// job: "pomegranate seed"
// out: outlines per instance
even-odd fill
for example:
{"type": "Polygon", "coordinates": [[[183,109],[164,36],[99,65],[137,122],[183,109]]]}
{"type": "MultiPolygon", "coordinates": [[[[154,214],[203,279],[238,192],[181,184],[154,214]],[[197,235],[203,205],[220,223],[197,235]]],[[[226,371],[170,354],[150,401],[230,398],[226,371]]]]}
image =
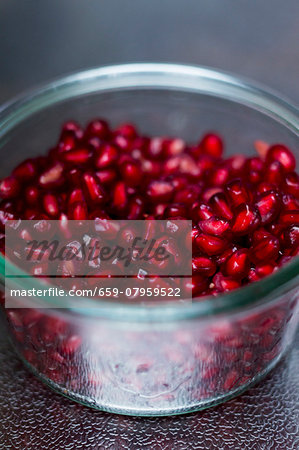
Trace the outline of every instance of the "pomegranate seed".
{"type": "Polygon", "coordinates": [[[72,220],[81,220],[79,221],[86,220],[88,217],[87,208],[85,203],[83,202],[74,202],[76,203],[72,203],[69,209],[68,214],[69,218],[72,220]]]}
{"type": "Polygon", "coordinates": [[[209,202],[214,212],[219,216],[227,220],[231,220],[233,218],[233,214],[229,206],[225,196],[223,193],[219,193],[212,196],[209,202]]]}
{"type": "Polygon", "coordinates": [[[276,237],[270,236],[265,238],[261,241],[255,243],[250,250],[250,259],[255,263],[263,262],[268,261],[276,261],[279,255],[280,246],[279,241],[276,237]]]}
{"type": "Polygon", "coordinates": [[[95,166],[100,169],[104,169],[114,164],[117,160],[119,156],[119,153],[116,147],[109,144],[104,144],[97,153],[96,157],[95,158],[95,166]]]}
{"type": "Polygon", "coordinates": [[[155,202],[161,202],[170,201],[173,195],[174,189],[174,188],[171,182],[162,180],[160,181],[152,181],[149,185],[147,192],[148,198],[155,202]]]}
{"type": "Polygon", "coordinates": [[[224,146],[222,141],[220,137],[217,135],[213,133],[209,133],[204,136],[201,141],[199,145],[203,153],[205,153],[211,156],[216,158],[220,158],[222,155],[224,146]]]}
{"type": "Polygon", "coordinates": [[[187,206],[191,207],[194,203],[194,202],[198,200],[200,193],[200,189],[195,187],[196,186],[191,186],[175,193],[174,200],[177,203],[183,203],[187,206]]]}
{"type": "Polygon", "coordinates": [[[265,170],[264,178],[266,182],[271,183],[277,186],[279,186],[283,183],[284,179],[284,170],[282,165],[281,163],[277,161],[273,161],[270,165],[266,167],[266,172],[265,170]]]}
{"type": "Polygon", "coordinates": [[[196,237],[195,242],[197,247],[203,252],[210,256],[217,255],[218,255],[224,251],[227,246],[227,241],[221,238],[214,236],[204,234],[200,234],[196,237]]]}
{"type": "Polygon", "coordinates": [[[105,201],[106,197],[106,196],[104,192],[96,178],[92,173],[87,172],[83,174],[83,188],[86,192],[87,198],[89,198],[92,203],[96,205],[101,204],[105,201]]]}
{"type": "Polygon", "coordinates": [[[237,278],[244,278],[247,276],[249,269],[249,265],[248,250],[246,249],[242,249],[235,251],[231,256],[226,262],[225,267],[225,271],[228,276],[231,276],[237,278]]]}
{"type": "Polygon", "coordinates": [[[90,161],[92,156],[92,152],[89,149],[85,148],[76,148],[74,149],[69,151],[62,154],[61,157],[64,162],[69,163],[73,165],[82,165],[86,164],[90,161]]]}
{"type": "Polygon", "coordinates": [[[260,218],[258,210],[254,207],[247,204],[240,204],[236,209],[234,218],[231,226],[232,232],[238,235],[244,235],[249,233],[253,231],[259,226],[260,222],[260,218]]]}
{"type": "Polygon", "coordinates": [[[61,186],[63,182],[62,173],[63,175],[63,165],[60,163],[56,163],[48,169],[43,173],[40,175],[39,179],[39,183],[42,187],[50,189],[59,186],[61,186]]]}
{"type": "Polygon", "coordinates": [[[255,204],[260,214],[262,224],[267,224],[273,221],[278,215],[280,211],[281,207],[281,198],[278,192],[274,191],[267,191],[259,196],[255,204]]]}
{"type": "Polygon", "coordinates": [[[126,138],[131,140],[137,137],[137,131],[134,125],[130,123],[125,123],[121,125],[115,130],[116,135],[117,134],[119,134],[125,137],[126,138]]]}
{"type": "Polygon", "coordinates": [[[167,139],[164,143],[164,156],[166,157],[170,157],[179,155],[183,153],[185,149],[186,145],[184,141],[183,140],[178,138],[173,138],[175,139],[167,139]]]}
{"type": "Polygon", "coordinates": [[[12,176],[8,176],[1,181],[0,186],[0,197],[7,199],[9,199],[15,197],[19,194],[20,190],[20,184],[16,177],[12,176]]]}
{"type": "Polygon", "coordinates": [[[229,175],[229,170],[225,167],[221,167],[214,170],[212,174],[210,174],[210,181],[213,186],[222,186],[228,181],[229,175]]]}
{"type": "Polygon", "coordinates": [[[299,210],[289,210],[285,212],[284,212],[280,215],[279,220],[282,225],[288,226],[295,225],[299,225],[299,210]]]}
{"type": "Polygon", "coordinates": [[[228,221],[214,216],[208,219],[199,222],[198,224],[201,229],[203,233],[212,235],[217,236],[224,236],[230,230],[230,226],[228,221]]]}
{"type": "Polygon", "coordinates": [[[50,194],[45,194],[42,201],[43,203],[43,207],[46,213],[49,216],[54,218],[58,216],[59,214],[59,208],[57,199],[55,195],[48,193],[50,194]]]}
{"type": "Polygon", "coordinates": [[[85,132],[87,136],[95,136],[101,138],[99,139],[104,139],[108,137],[109,133],[109,128],[108,124],[105,120],[99,119],[95,119],[88,124],[86,128],[86,132],[85,132]]]}
{"type": "Polygon", "coordinates": [[[298,174],[294,172],[289,172],[291,173],[287,173],[285,177],[285,188],[286,192],[292,195],[297,198],[299,198],[299,178],[298,174]]]}
{"type": "Polygon", "coordinates": [[[198,274],[199,275],[195,275],[191,278],[189,278],[183,279],[182,284],[182,292],[183,290],[185,296],[188,297],[190,296],[195,297],[201,294],[206,290],[208,286],[207,279],[206,277],[198,274]]]}
{"type": "Polygon", "coordinates": [[[210,206],[207,205],[203,203],[197,202],[195,202],[192,207],[191,212],[191,217],[193,221],[197,222],[201,220],[206,220],[212,217],[213,217],[213,212],[210,206]]]}
{"type": "Polygon", "coordinates": [[[236,207],[243,203],[248,203],[250,199],[246,189],[242,183],[240,179],[232,181],[230,183],[226,185],[226,191],[230,200],[233,204],[236,207]]]}
{"type": "Polygon", "coordinates": [[[97,170],[96,175],[101,184],[107,185],[111,184],[116,180],[117,176],[117,174],[115,170],[111,169],[108,169],[104,170],[98,171],[97,170]]]}
{"type": "Polygon", "coordinates": [[[274,184],[266,182],[261,182],[257,187],[256,189],[257,193],[262,194],[266,192],[275,190],[276,188],[276,186],[274,184]]]}
{"type": "Polygon", "coordinates": [[[212,282],[219,293],[220,292],[230,291],[240,287],[241,286],[240,282],[232,277],[224,277],[224,275],[220,272],[218,272],[213,278],[212,282]]]}
{"type": "Polygon", "coordinates": [[[21,181],[26,181],[30,180],[35,177],[37,173],[37,169],[36,165],[33,160],[29,159],[27,159],[16,167],[13,171],[13,175],[21,181]]]}
{"type": "Polygon", "coordinates": [[[214,261],[207,257],[201,256],[197,256],[192,259],[192,269],[193,273],[205,275],[206,277],[213,276],[216,271],[217,267],[214,261]]]}
{"type": "Polygon", "coordinates": [[[37,187],[33,186],[28,186],[25,191],[25,200],[27,204],[31,205],[35,205],[38,203],[39,197],[39,191],[37,187]]]}
{"type": "Polygon", "coordinates": [[[284,194],[282,197],[282,201],[284,210],[294,210],[299,209],[299,201],[297,201],[295,197],[291,194],[284,194]]]}
{"type": "Polygon", "coordinates": [[[181,204],[171,204],[167,206],[164,212],[164,217],[167,218],[175,217],[179,216],[182,217],[186,217],[187,213],[185,205],[181,204]]]}
{"type": "Polygon", "coordinates": [[[273,161],[277,161],[283,166],[286,171],[290,172],[294,171],[294,170],[296,166],[296,161],[294,156],[290,150],[285,146],[281,144],[278,144],[271,146],[268,151],[266,157],[266,162],[268,163],[272,163],[273,161]]]}
{"type": "Polygon", "coordinates": [[[262,159],[265,159],[269,148],[269,144],[266,142],[261,140],[257,140],[254,142],[254,146],[257,152],[262,159]]]}
{"type": "Polygon", "coordinates": [[[127,186],[138,186],[140,183],[142,179],[142,173],[138,164],[133,161],[131,162],[127,162],[123,163],[120,169],[122,176],[127,186]]]}
{"type": "Polygon", "coordinates": [[[70,192],[68,200],[68,203],[69,207],[72,203],[79,202],[85,202],[85,196],[84,198],[83,192],[81,188],[75,188],[70,192]]]}
{"type": "Polygon", "coordinates": [[[127,203],[127,197],[126,186],[124,182],[118,182],[115,186],[113,197],[113,203],[116,209],[124,209],[127,203]]]}
{"type": "Polygon", "coordinates": [[[79,140],[80,139],[83,137],[83,131],[78,123],[74,121],[68,121],[62,126],[61,139],[62,139],[66,136],[73,136],[77,139],[79,140]]]}
{"type": "Polygon", "coordinates": [[[289,227],[284,231],[284,242],[285,246],[290,248],[295,247],[297,247],[299,244],[299,226],[294,225],[289,227]]]}
{"type": "Polygon", "coordinates": [[[261,278],[262,278],[269,275],[274,271],[275,267],[273,264],[267,263],[265,264],[257,264],[255,268],[255,271],[258,277],[261,278]]]}

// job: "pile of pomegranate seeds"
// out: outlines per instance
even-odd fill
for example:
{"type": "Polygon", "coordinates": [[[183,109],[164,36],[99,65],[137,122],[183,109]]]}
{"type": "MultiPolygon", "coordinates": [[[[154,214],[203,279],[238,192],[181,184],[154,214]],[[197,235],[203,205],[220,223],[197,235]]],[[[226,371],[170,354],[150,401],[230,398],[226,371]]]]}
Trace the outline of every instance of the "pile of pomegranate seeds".
{"type": "Polygon", "coordinates": [[[296,161],[291,151],[282,144],[268,145],[260,141],[256,142],[257,156],[246,158],[242,153],[224,159],[222,138],[215,134],[206,134],[196,145],[189,145],[179,138],[149,137],[140,136],[133,124],[124,124],[113,131],[106,121],[96,118],[83,129],[76,122],[70,121],[63,125],[58,143],[47,155],[25,160],[14,169],[11,175],[2,180],[0,186],[0,224],[2,232],[6,221],[13,218],[34,219],[68,219],[80,220],[101,218],[112,219],[188,219],[193,221],[192,241],[193,245],[192,276],[192,296],[214,295],[237,288],[267,276],[299,253],[299,176],[295,171],[296,161]]]}

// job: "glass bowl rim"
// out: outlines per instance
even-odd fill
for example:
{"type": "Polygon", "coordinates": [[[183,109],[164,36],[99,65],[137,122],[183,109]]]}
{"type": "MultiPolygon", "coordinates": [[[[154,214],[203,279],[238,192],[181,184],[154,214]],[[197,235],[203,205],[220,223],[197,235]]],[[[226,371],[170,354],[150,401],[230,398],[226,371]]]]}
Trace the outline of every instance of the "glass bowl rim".
{"type": "MultiPolygon", "coordinates": [[[[255,109],[281,123],[296,135],[299,136],[299,113],[298,109],[272,91],[241,77],[221,71],[205,67],[180,64],[150,63],[133,63],[105,66],[87,70],[61,77],[36,89],[21,95],[0,107],[0,139],[10,130],[22,121],[40,110],[68,99],[90,93],[142,88],[147,89],[165,89],[181,91],[192,91],[229,100],[255,109]]],[[[299,256],[273,274],[259,281],[230,292],[215,297],[211,296],[182,302],[178,301],[169,303],[163,302],[151,307],[141,304],[130,304],[99,300],[92,300],[80,298],[80,308],[71,301],[65,310],[72,313],[95,317],[95,313],[102,317],[124,321],[164,321],[188,319],[232,311],[262,303],[271,302],[272,294],[298,284],[299,274],[299,256]]],[[[59,308],[59,303],[51,298],[44,297],[42,305],[35,301],[33,307],[59,308]]],[[[5,273],[5,258],[0,254],[0,282],[4,285],[5,273]]],[[[14,265],[6,261],[7,267],[14,273],[19,270],[14,265]]],[[[34,287],[42,289],[44,287],[38,279],[33,279],[34,287]]]]}

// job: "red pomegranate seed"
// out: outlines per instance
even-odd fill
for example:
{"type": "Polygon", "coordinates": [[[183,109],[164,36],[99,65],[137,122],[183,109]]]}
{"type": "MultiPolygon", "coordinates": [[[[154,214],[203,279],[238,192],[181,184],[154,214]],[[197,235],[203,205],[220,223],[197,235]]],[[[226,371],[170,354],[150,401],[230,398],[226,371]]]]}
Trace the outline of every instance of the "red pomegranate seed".
{"type": "Polygon", "coordinates": [[[245,278],[247,275],[249,270],[249,266],[248,249],[241,249],[234,252],[231,256],[226,262],[225,267],[225,271],[228,276],[231,276],[237,278],[245,278]]]}
{"type": "Polygon", "coordinates": [[[239,249],[235,246],[231,244],[219,255],[216,257],[216,261],[217,265],[221,266],[225,264],[227,260],[231,257],[232,254],[238,250],[239,249]]]}
{"type": "Polygon", "coordinates": [[[83,202],[76,202],[71,204],[68,213],[68,215],[71,220],[81,220],[79,221],[86,220],[88,217],[87,208],[85,203],[83,202]]]}
{"type": "Polygon", "coordinates": [[[160,159],[164,151],[164,143],[165,139],[160,137],[152,137],[154,138],[150,139],[149,144],[146,150],[146,156],[150,159],[160,159]]]}
{"type": "Polygon", "coordinates": [[[115,146],[108,144],[104,144],[98,151],[95,157],[95,166],[100,169],[104,169],[111,166],[112,165],[116,162],[119,156],[119,154],[118,150],[115,146]]]}
{"type": "Polygon", "coordinates": [[[267,264],[257,264],[255,268],[255,271],[258,277],[261,278],[262,278],[269,275],[274,271],[275,267],[276,266],[270,263],[265,263],[267,264]]]}
{"type": "Polygon", "coordinates": [[[0,186],[0,197],[3,198],[8,199],[16,197],[19,193],[21,187],[19,182],[16,177],[12,176],[8,176],[1,181],[0,186]]]}
{"type": "Polygon", "coordinates": [[[105,201],[106,197],[104,191],[101,187],[95,176],[91,173],[87,172],[83,174],[83,188],[86,193],[87,198],[91,201],[91,203],[96,205],[101,204],[105,201]]]}
{"type": "Polygon", "coordinates": [[[213,212],[210,206],[200,202],[195,202],[192,207],[191,212],[191,219],[196,222],[200,221],[201,220],[205,220],[210,218],[213,217],[213,212]]]}
{"type": "Polygon", "coordinates": [[[86,133],[85,131],[86,136],[95,136],[101,138],[99,139],[104,139],[108,137],[109,133],[109,128],[108,124],[105,120],[99,119],[95,119],[88,124],[86,128],[86,133]]]}
{"type": "Polygon", "coordinates": [[[108,169],[104,170],[98,171],[97,170],[96,175],[101,184],[107,185],[111,184],[116,180],[117,176],[117,174],[115,170],[111,169],[108,169]]]}
{"type": "Polygon", "coordinates": [[[195,297],[201,294],[206,290],[207,290],[208,286],[207,278],[204,276],[197,274],[199,275],[195,275],[191,277],[193,278],[187,278],[182,280],[182,290],[185,296],[188,297],[190,296],[195,297]]]}
{"type": "Polygon", "coordinates": [[[284,194],[282,197],[283,209],[286,211],[290,210],[294,210],[299,209],[299,201],[291,194],[284,194]]]}
{"type": "Polygon", "coordinates": [[[119,134],[130,140],[135,139],[137,136],[137,131],[134,125],[130,123],[125,123],[121,125],[115,130],[116,135],[117,134],[119,134]]]}
{"type": "Polygon", "coordinates": [[[215,213],[216,214],[221,217],[227,220],[231,220],[233,218],[233,214],[231,208],[230,208],[225,196],[222,192],[217,194],[213,195],[210,200],[209,203],[215,213]]]}
{"type": "Polygon", "coordinates": [[[208,277],[214,275],[216,271],[217,267],[214,261],[210,258],[202,256],[197,256],[192,258],[192,272],[197,274],[201,274],[208,277]]]}
{"type": "Polygon", "coordinates": [[[127,195],[126,186],[124,182],[118,182],[115,186],[114,190],[113,199],[113,204],[116,209],[124,209],[127,203],[127,195]]]}
{"type": "Polygon", "coordinates": [[[283,238],[284,236],[284,242],[285,246],[290,248],[295,247],[297,247],[299,244],[299,225],[295,225],[288,227],[284,232],[283,238]]]}
{"type": "Polygon", "coordinates": [[[156,202],[161,202],[170,201],[173,195],[174,189],[174,188],[171,182],[162,180],[160,181],[153,181],[149,184],[147,192],[147,195],[151,201],[156,202]]]}
{"type": "Polygon", "coordinates": [[[228,221],[214,216],[208,219],[199,222],[198,224],[201,229],[203,233],[212,235],[217,236],[224,236],[230,230],[230,226],[228,221]]]}
{"type": "Polygon", "coordinates": [[[74,149],[69,151],[62,154],[61,158],[64,162],[69,163],[73,165],[84,165],[88,163],[91,159],[92,155],[92,152],[87,148],[76,148],[74,149]]]}
{"type": "Polygon", "coordinates": [[[27,159],[16,167],[13,171],[13,175],[21,181],[26,181],[30,180],[35,177],[37,173],[37,169],[36,165],[33,160],[29,159],[27,159]]]}
{"type": "Polygon", "coordinates": [[[284,170],[282,164],[281,164],[277,161],[273,161],[273,162],[269,164],[266,168],[264,175],[264,180],[269,183],[271,183],[277,186],[279,186],[283,183],[284,179],[284,170]]]}
{"type": "Polygon", "coordinates": [[[130,199],[128,206],[128,210],[127,217],[128,220],[133,220],[142,219],[142,217],[144,210],[144,202],[142,198],[143,197],[137,196],[134,198],[130,199]]]}
{"type": "Polygon", "coordinates": [[[208,203],[213,196],[217,194],[223,193],[223,189],[222,188],[218,186],[219,187],[212,187],[205,189],[203,193],[202,194],[202,198],[205,203],[208,203]]]}
{"type": "Polygon", "coordinates": [[[58,216],[59,214],[59,207],[58,203],[57,198],[54,194],[50,194],[50,193],[44,195],[42,201],[43,203],[43,207],[46,213],[49,216],[54,218],[58,216]]]}
{"type": "Polygon", "coordinates": [[[273,184],[268,182],[261,182],[256,188],[257,193],[262,194],[266,192],[275,190],[276,188],[277,187],[273,184]]]}
{"type": "Polygon", "coordinates": [[[127,185],[128,186],[132,187],[137,186],[141,183],[142,177],[142,172],[139,166],[136,162],[132,161],[128,161],[123,163],[120,168],[120,171],[122,175],[123,179],[127,185]]]}
{"type": "Polygon", "coordinates": [[[258,196],[255,204],[259,212],[261,217],[261,221],[263,225],[267,224],[273,221],[278,215],[281,209],[281,199],[280,194],[276,191],[268,191],[258,196]]]}
{"type": "Polygon", "coordinates": [[[62,177],[63,171],[63,165],[60,163],[56,163],[53,165],[43,173],[40,175],[39,179],[39,183],[42,187],[47,188],[53,188],[61,185],[64,181],[62,177]]]}
{"type": "Polygon", "coordinates": [[[255,263],[270,261],[276,261],[279,255],[280,246],[279,241],[276,237],[272,236],[265,238],[262,240],[253,244],[250,250],[250,259],[255,263]]]}
{"type": "Polygon", "coordinates": [[[254,146],[257,152],[262,159],[265,159],[269,148],[269,144],[266,142],[261,140],[257,140],[254,142],[254,146]]]}
{"type": "Polygon", "coordinates": [[[25,191],[25,199],[26,203],[32,206],[33,205],[37,205],[37,204],[39,200],[39,191],[37,187],[35,186],[28,186],[25,191]]]}
{"type": "Polygon", "coordinates": [[[200,193],[200,188],[195,186],[191,186],[176,192],[174,198],[174,202],[178,203],[182,203],[186,205],[188,207],[192,207],[193,203],[198,200],[200,193]]]}
{"type": "Polygon", "coordinates": [[[186,218],[187,214],[186,206],[178,203],[179,204],[171,204],[167,206],[164,212],[164,217],[167,218],[176,217],[178,216],[186,218]]]}
{"type": "Polygon", "coordinates": [[[222,155],[224,146],[221,138],[217,135],[213,133],[209,133],[204,136],[200,142],[199,145],[203,153],[204,153],[216,158],[220,158],[222,155]]]}
{"type": "Polygon", "coordinates": [[[266,162],[270,164],[274,161],[278,161],[284,168],[286,171],[290,172],[294,171],[294,170],[296,166],[296,161],[294,156],[290,150],[285,146],[281,144],[277,144],[272,146],[271,146],[268,151],[266,157],[266,162]]]}
{"type": "Polygon", "coordinates": [[[247,204],[240,204],[236,209],[234,218],[231,226],[232,232],[236,234],[241,236],[249,233],[253,231],[259,226],[261,220],[259,214],[258,210],[254,207],[247,204]]]}
{"type": "Polygon", "coordinates": [[[262,160],[259,158],[255,157],[253,158],[249,158],[246,163],[244,167],[244,172],[247,177],[249,182],[256,184],[262,181],[262,175],[264,168],[264,164],[262,160]]]}
{"type": "Polygon", "coordinates": [[[285,177],[285,188],[286,192],[292,195],[297,198],[299,198],[299,178],[298,174],[294,172],[289,172],[291,173],[287,173],[285,177]]]}
{"type": "Polygon", "coordinates": [[[246,189],[242,183],[240,179],[232,181],[226,185],[226,191],[229,198],[233,205],[236,207],[243,203],[248,203],[250,199],[250,198],[246,189]]]}
{"type": "Polygon", "coordinates": [[[72,203],[79,202],[85,202],[85,196],[84,198],[83,192],[81,188],[75,188],[70,192],[68,200],[68,203],[69,207],[72,203]]]}
{"type": "Polygon", "coordinates": [[[217,255],[218,255],[224,251],[227,246],[227,242],[225,239],[214,236],[204,234],[200,234],[196,237],[195,242],[197,247],[203,252],[210,256],[217,255]]]}
{"type": "Polygon", "coordinates": [[[174,139],[166,139],[164,143],[164,157],[170,157],[179,155],[183,153],[185,149],[186,145],[184,141],[182,139],[176,138],[172,138],[174,139]]]}
{"type": "Polygon", "coordinates": [[[241,286],[240,281],[237,280],[232,277],[224,277],[224,275],[220,272],[219,272],[214,275],[212,282],[219,293],[220,292],[230,291],[240,287],[241,286]]]}
{"type": "Polygon", "coordinates": [[[289,210],[282,213],[279,218],[279,221],[281,224],[286,226],[299,225],[299,210],[289,210]]]}
{"type": "Polygon", "coordinates": [[[77,139],[80,140],[83,136],[83,131],[78,123],[74,121],[66,121],[62,127],[61,138],[62,139],[67,136],[73,136],[77,139]]]}
{"type": "Polygon", "coordinates": [[[210,174],[209,180],[213,186],[223,186],[228,180],[229,176],[229,172],[228,168],[224,167],[220,167],[216,169],[210,174]]]}

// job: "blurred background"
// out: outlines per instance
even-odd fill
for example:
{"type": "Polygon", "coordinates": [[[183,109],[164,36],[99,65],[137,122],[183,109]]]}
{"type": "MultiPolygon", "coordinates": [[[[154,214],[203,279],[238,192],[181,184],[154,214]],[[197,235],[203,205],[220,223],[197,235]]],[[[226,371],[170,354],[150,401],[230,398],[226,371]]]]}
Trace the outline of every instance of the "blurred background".
{"type": "Polygon", "coordinates": [[[210,66],[244,75],[263,83],[289,97],[293,103],[299,103],[299,0],[125,0],[0,0],[0,104],[23,90],[66,73],[91,67],[116,63],[139,61],[162,61],[192,63],[210,66]]]}

